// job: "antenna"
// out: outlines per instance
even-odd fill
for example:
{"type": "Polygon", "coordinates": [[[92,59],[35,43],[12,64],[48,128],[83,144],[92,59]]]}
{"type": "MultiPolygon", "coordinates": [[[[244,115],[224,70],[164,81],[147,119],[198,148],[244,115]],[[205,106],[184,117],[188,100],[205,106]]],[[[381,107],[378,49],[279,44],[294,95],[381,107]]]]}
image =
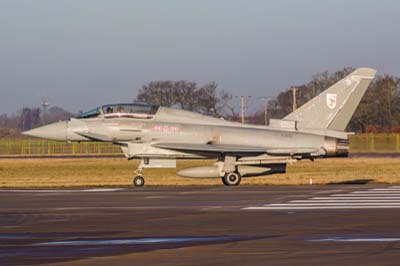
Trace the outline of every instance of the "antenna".
{"type": "Polygon", "coordinates": [[[45,122],[45,118],[48,106],[50,105],[48,101],[47,97],[43,97],[42,100],[43,115],[42,119],[43,124],[45,124],[46,120],[45,122]]]}

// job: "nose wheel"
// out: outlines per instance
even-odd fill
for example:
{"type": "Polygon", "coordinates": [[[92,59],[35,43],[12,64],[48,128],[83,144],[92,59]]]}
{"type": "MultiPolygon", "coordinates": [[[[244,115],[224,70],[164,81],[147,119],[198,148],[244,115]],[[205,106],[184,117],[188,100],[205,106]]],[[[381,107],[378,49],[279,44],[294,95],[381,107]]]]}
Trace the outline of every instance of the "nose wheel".
{"type": "Polygon", "coordinates": [[[143,177],[144,176],[137,175],[139,176],[134,177],[133,182],[134,186],[137,187],[143,187],[145,183],[145,181],[143,177]]]}

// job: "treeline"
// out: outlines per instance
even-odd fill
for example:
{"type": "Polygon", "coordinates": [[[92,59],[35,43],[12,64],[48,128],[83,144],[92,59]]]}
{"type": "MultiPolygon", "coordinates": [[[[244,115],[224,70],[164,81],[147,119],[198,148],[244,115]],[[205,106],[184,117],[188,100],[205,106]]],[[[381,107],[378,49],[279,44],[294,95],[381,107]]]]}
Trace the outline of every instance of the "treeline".
{"type": "MultiPolygon", "coordinates": [[[[195,82],[187,81],[154,81],[142,86],[133,102],[157,104],[169,107],[174,107],[236,121],[240,121],[238,109],[231,94],[219,89],[215,82],[211,82],[204,85],[199,85],[195,82]]],[[[376,77],[368,89],[349,124],[348,131],[363,133],[381,133],[400,132],[400,78],[391,75],[383,74],[376,77]]],[[[0,137],[19,135],[19,132],[45,124],[67,119],[75,115],[54,105],[44,115],[41,108],[24,108],[15,114],[6,114],[0,115],[0,137]]],[[[325,72],[315,74],[309,83],[293,86],[298,89],[296,98],[298,107],[311,99],[353,71],[351,67],[333,73],[325,72]]],[[[268,109],[268,118],[282,118],[292,111],[293,98],[291,90],[288,88],[279,93],[276,97],[269,100],[268,109]]],[[[246,117],[246,123],[265,124],[264,109],[260,105],[260,110],[254,112],[246,117]]]]}
{"type": "Polygon", "coordinates": [[[233,117],[237,116],[235,109],[232,104],[232,95],[222,90],[218,90],[218,86],[214,81],[201,86],[195,82],[185,81],[173,81],[167,80],[165,81],[154,81],[142,86],[134,102],[158,104],[167,107],[174,107],[207,115],[219,117],[233,117]]]}
{"type": "Polygon", "coordinates": [[[43,113],[42,109],[38,107],[33,108],[25,107],[16,113],[14,114],[4,114],[0,115],[0,137],[11,137],[18,136],[20,132],[28,130],[42,125],[51,123],[70,118],[73,114],[63,109],[56,106],[53,106],[46,111],[46,113],[43,113]]]}
{"type": "MultiPolygon", "coordinates": [[[[377,75],[369,87],[361,102],[351,120],[348,126],[348,131],[363,133],[381,133],[400,132],[400,78],[390,75],[385,74],[381,75],[377,75]]],[[[298,90],[296,99],[299,107],[335,83],[342,79],[355,69],[350,68],[346,68],[333,73],[325,72],[314,75],[309,83],[303,85],[295,86],[298,90]]],[[[292,111],[292,92],[290,88],[279,93],[277,97],[270,101],[270,105],[269,112],[273,118],[282,118],[292,111]]],[[[264,111],[259,111],[248,118],[255,123],[264,123],[264,111]]]]}
{"type": "MultiPolygon", "coordinates": [[[[171,106],[237,121],[241,120],[232,102],[232,95],[222,90],[218,90],[216,82],[212,82],[203,86],[198,86],[195,82],[181,81],[155,81],[143,86],[140,90],[135,100],[137,102],[142,102],[158,104],[165,106],[171,106]]],[[[384,74],[376,77],[368,89],[348,126],[349,131],[364,133],[379,133],[400,132],[400,78],[390,75],[384,74]]],[[[353,68],[345,68],[341,70],[333,73],[325,72],[315,74],[309,83],[295,86],[298,90],[296,95],[296,99],[298,107],[310,100],[335,83],[342,79],[353,71],[353,68]]],[[[268,118],[282,118],[292,111],[293,96],[290,87],[279,93],[277,97],[269,100],[268,111],[268,118]]],[[[261,124],[265,124],[264,108],[259,108],[261,109],[246,117],[247,123],[261,124]]]]}

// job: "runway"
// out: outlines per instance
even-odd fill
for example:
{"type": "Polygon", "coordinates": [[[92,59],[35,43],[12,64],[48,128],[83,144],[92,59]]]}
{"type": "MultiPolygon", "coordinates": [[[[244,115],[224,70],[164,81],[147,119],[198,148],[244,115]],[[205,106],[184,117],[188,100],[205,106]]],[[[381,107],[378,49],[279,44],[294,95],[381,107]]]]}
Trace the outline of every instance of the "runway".
{"type": "Polygon", "coordinates": [[[123,188],[111,188],[47,190],[0,190],[0,265],[215,265],[397,265],[400,258],[400,186],[366,185],[332,185],[324,186],[212,187],[159,187],[139,189],[123,188]]]}

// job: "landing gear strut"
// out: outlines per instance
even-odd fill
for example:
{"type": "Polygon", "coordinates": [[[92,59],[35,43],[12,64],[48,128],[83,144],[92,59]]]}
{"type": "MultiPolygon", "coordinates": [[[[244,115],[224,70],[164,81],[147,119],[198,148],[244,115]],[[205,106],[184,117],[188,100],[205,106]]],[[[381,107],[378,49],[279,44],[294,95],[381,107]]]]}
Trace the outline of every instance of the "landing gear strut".
{"type": "Polygon", "coordinates": [[[228,172],[222,177],[222,181],[224,185],[229,186],[238,186],[240,184],[241,180],[241,175],[239,173],[235,172],[228,172]]]}
{"type": "Polygon", "coordinates": [[[145,180],[143,176],[142,177],[143,167],[143,160],[142,160],[139,165],[136,171],[135,170],[136,175],[133,179],[133,185],[136,187],[143,187],[145,183],[145,180]]]}

